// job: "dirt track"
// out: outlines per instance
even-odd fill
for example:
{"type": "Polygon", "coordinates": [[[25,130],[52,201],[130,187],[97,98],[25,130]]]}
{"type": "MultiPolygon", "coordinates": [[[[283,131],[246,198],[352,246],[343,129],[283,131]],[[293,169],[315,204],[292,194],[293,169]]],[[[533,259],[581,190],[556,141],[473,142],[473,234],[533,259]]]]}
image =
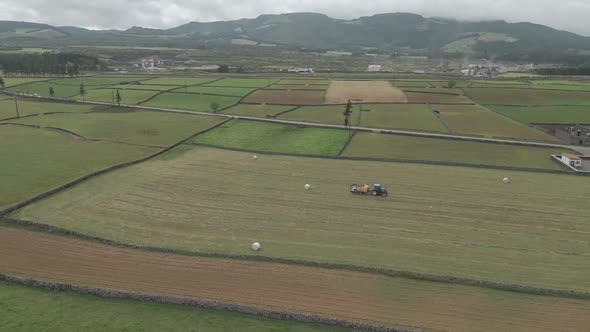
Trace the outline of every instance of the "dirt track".
{"type": "Polygon", "coordinates": [[[424,282],[365,274],[277,264],[179,256],[116,248],[69,238],[0,226],[0,272],[50,281],[129,291],[216,300],[235,303],[254,305],[275,310],[307,312],[333,317],[401,327],[432,330],[477,331],[489,330],[538,331],[582,330],[590,324],[590,301],[536,296],[447,284],[424,282]]]}
{"type": "Polygon", "coordinates": [[[325,101],[326,104],[345,104],[349,100],[356,101],[361,100],[366,103],[375,102],[408,102],[408,99],[403,91],[393,87],[389,82],[385,81],[332,81],[332,82],[326,94],[325,101]]]}

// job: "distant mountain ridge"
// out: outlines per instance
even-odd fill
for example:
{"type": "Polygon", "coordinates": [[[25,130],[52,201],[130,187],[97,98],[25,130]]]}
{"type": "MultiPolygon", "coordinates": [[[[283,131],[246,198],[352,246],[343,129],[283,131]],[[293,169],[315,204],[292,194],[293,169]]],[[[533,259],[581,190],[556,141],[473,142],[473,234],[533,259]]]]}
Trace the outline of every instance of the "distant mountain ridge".
{"type": "Polygon", "coordinates": [[[275,15],[262,15],[254,19],[245,19],[204,23],[192,22],[170,29],[156,29],[135,27],[125,30],[110,30],[98,31],[75,27],[58,27],[42,24],[23,22],[0,21],[0,46],[36,46],[55,45],[60,46],[73,45],[166,47],[189,48],[205,45],[209,47],[227,46],[239,39],[241,45],[277,45],[277,47],[321,50],[374,51],[389,53],[406,53],[436,56],[460,56],[513,58],[522,60],[542,58],[548,59],[571,56],[590,56],[590,38],[532,23],[510,23],[503,21],[466,22],[441,18],[428,18],[415,14],[403,13],[380,14],[349,20],[335,19],[323,14],[313,13],[291,13],[275,15]]]}

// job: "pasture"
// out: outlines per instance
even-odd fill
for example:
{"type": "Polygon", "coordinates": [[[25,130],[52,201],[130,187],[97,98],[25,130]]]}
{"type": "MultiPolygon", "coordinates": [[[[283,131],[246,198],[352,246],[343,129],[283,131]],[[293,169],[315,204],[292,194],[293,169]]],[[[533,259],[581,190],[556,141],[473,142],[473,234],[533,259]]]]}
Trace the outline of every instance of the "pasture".
{"type": "Polygon", "coordinates": [[[171,92],[192,93],[207,94],[222,95],[231,96],[242,97],[246,95],[255,90],[255,88],[245,88],[223,87],[196,86],[188,87],[187,88],[181,87],[171,92]]]}
{"type": "Polygon", "coordinates": [[[563,149],[530,147],[455,140],[372,133],[361,132],[356,134],[342,155],[346,156],[380,158],[390,158],[412,160],[423,160],[487,165],[535,168],[555,170],[564,169],[550,159],[551,154],[561,153],[563,149]]]}
{"type": "MultiPolygon", "coordinates": [[[[431,111],[427,105],[413,104],[369,104],[367,105],[354,105],[351,117],[351,125],[356,126],[379,128],[394,129],[412,129],[422,131],[447,132],[447,130],[437,116],[431,111]],[[360,112],[362,106],[363,111],[360,112]]],[[[345,105],[312,106],[302,107],[278,117],[281,119],[299,121],[342,125],[344,120],[343,113],[345,109],[345,105]]]]}
{"type": "MultiPolygon", "coordinates": [[[[20,116],[58,112],[77,113],[95,111],[104,109],[104,106],[88,105],[69,103],[41,102],[35,99],[24,99],[18,98],[18,104],[20,116]]],[[[13,97],[8,97],[5,99],[0,99],[0,120],[3,119],[16,117],[16,109],[15,102],[13,97]]]]}
{"type": "Polygon", "coordinates": [[[31,78],[11,77],[3,77],[3,79],[5,83],[5,87],[11,87],[23,84],[35,82],[48,80],[48,78],[31,78]]]}
{"type": "Polygon", "coordinates": [[[290,106],[271,105],[261,104],[239,104],[235,106],[223,111],[223,113],[239,115],[245,116],[262,117],[273,117],[280,113],[288,111],[296,107],[290,106]]]}
{"type": "Polygon", "coordinates": [[[111,299],[95,296],[74,294],[70,292],[62,292],[48,291],[4,282],[0,282],[0,302],[11,309],[0,312],[0,329],[8,331],[28,331],[43,332],[50,331],[77,332],[82,330],[91,332],[110,331],[149,331],[158,332],[169,329],[173,325],[175,329],[187,331],[252,331],[269,330],[308,331],[349,331],[343,328],[328,327],[324,325],[282,321],[243,314],[209,309],[120,299],[111,299]]]}
{"type": "MultiPolygon", "coordinates": [[[[131,90],[119,90],[120,95],[122,99],[121,104],[138,104],[149,99],[150,98],[159,93],[159,91],[131,90]]],[[[84,97],[85,100],[97,101],[111,103],[115,100],[116,90],[108,88],[104,89],[100,89],[88,90],[87,94],[84,97]]],[[[75,99],[84,99],[79,94],[75,99]]]]}
{"type": "Polygon", "coordinates": [[[89,139],[110,140],[125,143],[141,145],[171,145],[193,134],[213,126],[223,120],[221,118],[186,114],[169,114],[161,112],[141,111],[128,111],[124,109],[114,109],[107,112],[98,112],[79,114],[54,114],[27,118],[10,121],[15,123],[30,124],[45,127],[63,128],[89,139]]]}
{"type": "Polygon", "coordinates": [[[132,90],[143,90],[164,91],[176,89],[181,87],[182,86],[163,85],[141,84],[123,84],[121,85],[116,85],[108,87],[110,89],[132,90]]]}
{"type": "Polygon", "coordinates": [[[314,86],[316,85],[321,86],[325,86],[329,85],[331,81],[330,80],[320,79],[282,79],[275,84],[280,85],[301,85],[314,86]]]}
{"type": "Polygon", "coordinates": [[[246,97],[243,101],[246,103],[263,104],[292,105],[316,105],[324,103],[325,92],[320,90],[311,90],[307,91],[301,90],[293,90],[289,91],[285,90],[258,90],[246,97]]]}
{"type": "MultiPolygon", "coordinates": [[[[0,260],[0,270],[10,269],[15,273],[71,284],[81,283],[94,287],[154,294],[213,300],[223,303],[245,304],[265,309],[318,314],[323,316],[415,330],[485,331],[491,326],[502,330],[510,330],[517,325],[521,331],[544,331],[577,330],[585,328],[590,308],[586,300],[539,296],[459,285],[422,281],[363,273],[270,263],[170,255],[118,248],[53,235],[0,227],[0,248],[4,254],[0,260]]],[[[201,316],[202,312],[189,313],[188,307],[171,317],[165,318],[157,326],[167,321],[175,326],[186,324],[196,315],[201,316]],[[184,314],[181,324],[168,320],[184,314]]],[[[225,323],[217,322],[213,317],[197,326],[218,325],[235,326],[241,316],[227,313],[225,323]]],[[[112,323],[139,318],[143,311],[126,314],[122,311],[112,323]]],[[[264,328],[264,319],[253,319],[254,327],[264,328]]],[[[294,328],[312,327],[316,325],[294,323],[294,328]]],[[[55,307],[44,309],[44,315],[52,316],[55,307]]],[[[92,317],[93,312],[85,312],[81,317],[92,317]]],[[[292,322],[283,322],[275,326],[286,326],[292,322]]],[[[71,314],[66,319],[75,321],[75,315],[71,314]]],[[[159,320],[166,311],[155,314],[159,320]]],[[[103,300],[115,304],[120,300],[103,300]]],[[[167,306],[152,304],[156,309],[167,306]]],[[[74,314],[84,308],[75,308],[74,314]]],[[[7,311],[12,314],[15,308],[7,311]]]]}
{"type": "Polygon", "coordinates": [[[180,109],[190,110],[202,112],[212,112],[211,105],[213,103],[217,103],[221,109],[227,107],[237,104],[241,99],[238,97],[221,96],[192,94],[174,93],[166,92],[168,93],[163,93],[146,102],[142,103],[142,105],[165,108],[180,109]]]}
{"type": "Polygon", "coordinates": [[[523,106],[519,107],[515,106],[490,106],[490,108],[509,117],[524,123],[530,123],[579,124],[590,124],[590,108],[587,106],[575,106],[571,107],[553,106],[533,107],[523,106]]]}
{"type": "Polygon", "coordinates": [[[252,241],[260,241],[265,246],[260,255],[379,267],[566,289],[590,290],[590,261],[586,259],[590,223],[586,215],[586,194],[589,178],[515,171],[455,167],[262,155],[252,161],[251,154],[200,147],[193,148],[183,147],[166,156],[96,178],[15,212],[16,217],[50,224],[84,233],[127,243],[208,252],[247,254],[252,241]],[[384,199],[351,195],[349,187],[352,182],[382,183],[389,187],[391,197],[384,199]],[[509,185],[502,183],[504,176],[513,180],[509,185]],[[302,187],[307,183],[313,186],[308,192],[302,187]],[[565,215],[568,222],[560,222],[565,215]]]}
{"type": "Polygon", "coordinates": [[[205,143],[224,147],[248,149],[260,151],[305,154],[326,155],[333,156],[337,155],[347,141],[349,133],[345,130],[316,128],[304,128],[295,126],[260,122],[256,121],[234,120],[211,131],[195,137],[192,141],[196,143],[205,143]]]}
{"type": "Polygon", "coordinates": [[[439,111],[443,120],[447,123],[452,132],[461,134],[482,136],[486,137],[519,138],[529,140],[549,141],[558,142],[559,140],[555,137],[539,130],[532,128],[521,123],[493,112],[481,106],[445,105],[431,105],[432,108],[439,111]]]}
{"type": "Polygon", "coordinates": [[[402,91],[394,87],[387,81],[332,81],[329,88],[326,93],[325,102],[327,104],[346,104],[350,99],[354,102],[362,101],[366,103],[375,102],[391,103],[398,102],[407,102],[408,100],[402,91]]]}
{"type": "Polygon", "coordinates": [[[212,82],[219,80],[218,78],[210,78],[202,77],[204,78],[192,77],[159,77],[153,78],[148,80],[142,81],[142,85],[163,85],[180,86],[189,85],[187,86],[195,85],[204,84],[212,82]]]}
{"type": "Polygon", "coordinates": [[[37,94],[42,96],[49,97],[50,96],[49,89],[53,88],[55,97],[60,97],[65,98],[77,96],[79,95],[79,86],[73,85],[60,85],[54,84],[47,82],[36,82],[17,86],[13,90],[27,94],[37,94]]]}
{"type": "Polygon", "coordinates": [[[519,89],[497,88],[470,88],[465,90],[468,96],[479,104],[506,105],[526,105],[567,106],[590,105],[590,92],[570,91],[557,91],[533,89],[519,89]]]}
{"type": "Polygon", "coordinates": [[[90,142],[77,140],[73,136],[53,130],[10,125],[1,125],[0,130],[0,154],[2,158],[2,172],[0,172],[0,209],[26,199],[73,180],[84,175],[112,165],[136,159],[158,151],[153,148],[124,145],[101,142],[90,142]]]}
{"type": "Polygon", "coordinates": [[[79,87],[81,83],[88,87],[102,86],[124,84],[122,83],[140,82],[145,81],[150,79],[150,77],[146,76],[88,76],[86,77],[82,76],[83,77],[78,77],[58,79],[53,79],[50,81],[52,84],[63,85],[71,85],[79,87]]]}
{"type": "Polygon", "coordinates": [[[218,81],[206,84],[207,86],[232,87],[255,88],[263,88],[271,85],[277,83],[280,79],[272,78],[225,78],[218,81]]]}
{"type": "MultiPolygon", "coordinates": [[[[435,94],[427,92],[411,92],[405,91],[405,95],[407,96],[407,101],[411,103],[430,103],[435,104],[439,103],[450,104],[468,104],[473,102],[465,96],[461,95],[443,94],[435,94]]],[[[407,90],[415,90],[411,88],[407,90]]]]}

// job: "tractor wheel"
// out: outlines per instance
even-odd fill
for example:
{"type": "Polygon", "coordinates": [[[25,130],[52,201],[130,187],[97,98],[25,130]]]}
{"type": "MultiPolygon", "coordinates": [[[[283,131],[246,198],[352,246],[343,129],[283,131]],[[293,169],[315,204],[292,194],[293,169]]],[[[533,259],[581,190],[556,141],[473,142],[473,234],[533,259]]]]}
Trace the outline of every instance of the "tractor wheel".
{"type": "Polygon", "coordinates": [[[375,190],[373,190],[371,194],[373,195],[371,196],[377,196],[378,194],[379,193],[375,190]]]}

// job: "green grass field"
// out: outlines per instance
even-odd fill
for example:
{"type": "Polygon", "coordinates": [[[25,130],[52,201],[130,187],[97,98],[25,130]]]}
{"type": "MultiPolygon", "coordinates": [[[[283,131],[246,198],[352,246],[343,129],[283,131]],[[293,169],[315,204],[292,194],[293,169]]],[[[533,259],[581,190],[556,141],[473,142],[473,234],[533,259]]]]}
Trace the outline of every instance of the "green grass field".
{"type": "Polygon", "coordinates": [[[432,108],[440,111],[442,119],[448,124],[452,132],[461,134],[491,137],[518,138],[530,140],[553,141],[559,141],[556,137],[545,133],[522,124],[516,121],[493,112],[481,106],[445,105],[431,105],[432,108]]]}
{"type": "Polygon", "coordinates": [[[203,84],[211,82],[217,80],[217,78],[210,78],[202,77],[204,78],[186,77],[159,77],[152,79],[142,81],[142,84],[159,85],[168,85],[179,86],[190,85],[203,84]]]}
{"type": "Polygon", "coordinates": [[[116,109],[112,111],[80,114],[58,114],[33,117],[10,121],[18,123],[32,124],[44,127],[53,127],[66,129],[87,138],[110,140],[127,143],[146,145],[171,145],[195,133],[213,126],[223,120],[217,117],[144,111],[128,111],[124,109],[116,109]]]}
{"type": "Polygon", "coordinates": [[[469,97],[478,103],[483,104],[510,105],[568,105],[572,106],[583,105],[590,105],[590,93],[586,92],[570,91],[554,91],[534,89],[519,89],[497,88],[470,88],[465,90],[469,97]]]}
{"type": "Polygon", "coordinates": [[[0,127],[0,154],[2,158],[2,171],[0,175],[0,209],[53,188],[84,175],[111,165],[139,158],[157,151],[157,149],[99,142],[88,142],[76,140],[69,135],[53,130],[32,128],[8,125],[0,127]]]}
{"type": "Polygon", "coordinates": [[[176,88],[180,88],[180,86],[163,85],[141,84],[126,84],[124,85],[117,85],[109,87],[109,89],[133,90],[147,90],[162,91],[171,90],[176,88]]]}
{"type": "Polygon", "coordinates": [[[550,159],[551,154],[562,153],[564,149],[530,147],[454,140],[371,133],[357,133],[343,154],[345,156],[382,158],[392,158],[412,160],[426,160],[504,166],[512,166],[556,170],[565,169],[550,159]]]}
{"type": "MultiPolygon", "coordinates": [[[[69,112],[73,113],[86,112],[104,109],[106,107],[101,106],[77,104],[71,103],[44,102],[33,99],[23,99],[19,98],[18,101],[19,112],[21,116],[36,114],[41,114],[49,112],[69,112]]],[[[0,100],[0,119],[16,117],[16,108],[14,98],[7,98],[9,99],[0,100]]]]}
{"type": "Polygon", "coordinates": [[[348,131],[333,129],[311,128],[302,128],[295,126],[267,123],[252,121],[234,120],[213,130],[199,136],[193,139],[194,142],[210,144],[227,147],[250,149],[261,151],[306,154],[325,155],[337,155],[344,145],[348,138],[348,131]]]}
{"type": "MultiPolygon", "coordinates": [[[[363,106],[363,112],[359,113],[360,106],[355,105],[353,109],[353,113],[351,117],[351,124],[355,126],[360,122],[360,126],[365,127],[396,129],[411,129],[423,131],[448,132],[443,124],[433,112],[429,110],[428,105],[406,104],[368,104],[363,106]]],[[[280,119],[343,125],[344,120],[343,116],[344,106],[339,105],[337,106],[314,106],[302,107],[279,117],[280,119]]]]}
{"type": "Polygon", "coordinates": [[[291,106],[267,105],[263,104],[239,104],[235,106],[228,109],[222,112],[225,113],[245,116],[262,117],[273,116],[277,114],[295,108],[291,106]]]}
{"type": "Polygon", "coordinates": [[[134,76],[90,76],[88,77],[79,77],[59,79],[55,79],[51,80],[52,83],[62,85],[73,85],[79,87],[82,83],[86,86],[90,87],[111,85],[115,85],[123,83],[133,82],[138,81],[144,81],[150,79],[150,77],[134,76]]]}
{"type": "Polygon", "coordinates": [[[557,123],[574,124],[578,123],[585,124],[590,124],[590,107],[586,106],[561,107],[557,106],[532,107],[490,106],[490,108],[507,116],[522,122],[525,123],[557,123]]]}
{"type": "MultiPolygon", "coordinates": [[[[121,104],[137,104],[147,100],[160,92],[157,91],[131,90],[119,90],[120,95],[122,99],[121,104]]],[[[109,102],[109,103],[113,101],[113,97],[116,92],[112,89],[96,89],[94,90],[88,90],[87,94],[84,97],[85,100],[98,101],[105,102],[109,102]]],[[[76,99],[81,100],[82,98],[81,96],[77,96],[76,99]]]]}
{"type": "Polygon", "coordinates": [[[151,100],[142,105],[157,107],[181,109],[192,110],[202,112],[212,112],[210,106],[212,102],[217,102],[221,109],[238,103],[241,99],[238,97],[216,96],[176,93],[164,93],[157,96],[151,100]]]}
{"type": "Polygon", "coordinates": [[[330,85],[315,85],[293,84],[289,85],[285,84],[274,84],[267,88],[267,89],[274,90],[317,90],[324,91],[328,89],[330,85]]]}
{"type": "Polygon", "coordinates": [[[14,86],[32,82],[43,81],[48,80],[48,78],[29,78],[9,77],[3,77],[3,79],[5,83],[5,87],[12,87],[14,86]]]}
{"type": "Polygon", "coordinates": [[[330,84],[330,80],[318,79],[282,79],[275,84],[280,85],[328,85],[330,84]]]}
{"type": "Polygon", "coordinates": [[[242,97],[246,95],[255,90],[255,88],[244,88],[222,87],[195,86],[191,87],[187,87],[186,90],[184,87],[180,87],[173,92],[183,92],[208,94],[212,94],[242,97]]]}
{"type": "MultiPolygon", "coordinates": [[[[101,237],[129,243],[210,252],[248,254],[253,240],[263,242],[264,250],[260,255],[354,264],[445,275],[450,275],[567,289],[590,290],[590,261],[586,256],[590,226],[586,213],[586,194],[590,179],[573,176],[471,168],[260,155],[257,161],[251,159],[252,154],[197,147],[193,149],[185,146],[167,156],[96,178],[16,212],[16,217],[50,224],[101,237]],[[386,184],[391,194],[387,199],[352,195],[349,191],[350,183],[386,184]],[[508,176],[512,181],[508,186],[501,181],[508,176]],[[313,185],[310,191],[303,190],[306,183],[313,185]]],[[[437,142],[427,146],[441,156],[448,152],[437,142]]],[[[411,157],[427,159],[429,155],[415,148],[411,157]]],[[[370,149],[373,143],[361,142],[362,151],[370,149]]],[[[395,142],[394,136],[391,143],[381,143],[388,151],[395,142]]],[[[497,150],[502,156],[517,157],[497,150]]],[[[463,157],[469,150],[461,147],[463,157]]],[[[474,153],[483,155],[478,146],[474,153]]],[[[411,146],[402,149],[411,153],[411,146]]]]}
{"type": "Polygon", "coordinates": [[[35,331],[43,332],[112,331],[152,331],[157,332],[166,330],[199,331],[327,331],[348,331],[347,329],[289,321],[281,321],[243,314],[200,308],[117,299],[110,299],[67,292],[54,292],[2,282],[0,286],[0,302],[4,308],[0,313],[0,330],[16,332],[35,331]]]}
{"type": "Polygon", "coordinates": [[[50,87],[54,89],[55,97],[70,97],[79,95],[79,86],[69,85],[61,85],[53,84],[42,82],[35,82],[37,83],[32,83],[18,86],[14,88],[14,90],[25,93],[30,94],[38,94],[42,96],[48,97],[50,96],[49,91],[50,87]]]}
{"type": "MultiPolygon", "coordinates": [[[[460,95],[453,95],[437,94],[423,93],[405,92],[409,102],[414,103],[472,103],[472,101],[468,98],[464,96],[460,95]]],[[[412,90],[412,88],[404,88],[404,90],[412,90]]]]}
{"type": "Polygon", "coordinates": [[[261,88],[277,83],[280,79],[270,78],[271,79],[263,78],[224,78],[224,79],[210,83],[206,84],[208,86],[231,87],[238,87],[257,88],[261,88]]]}

